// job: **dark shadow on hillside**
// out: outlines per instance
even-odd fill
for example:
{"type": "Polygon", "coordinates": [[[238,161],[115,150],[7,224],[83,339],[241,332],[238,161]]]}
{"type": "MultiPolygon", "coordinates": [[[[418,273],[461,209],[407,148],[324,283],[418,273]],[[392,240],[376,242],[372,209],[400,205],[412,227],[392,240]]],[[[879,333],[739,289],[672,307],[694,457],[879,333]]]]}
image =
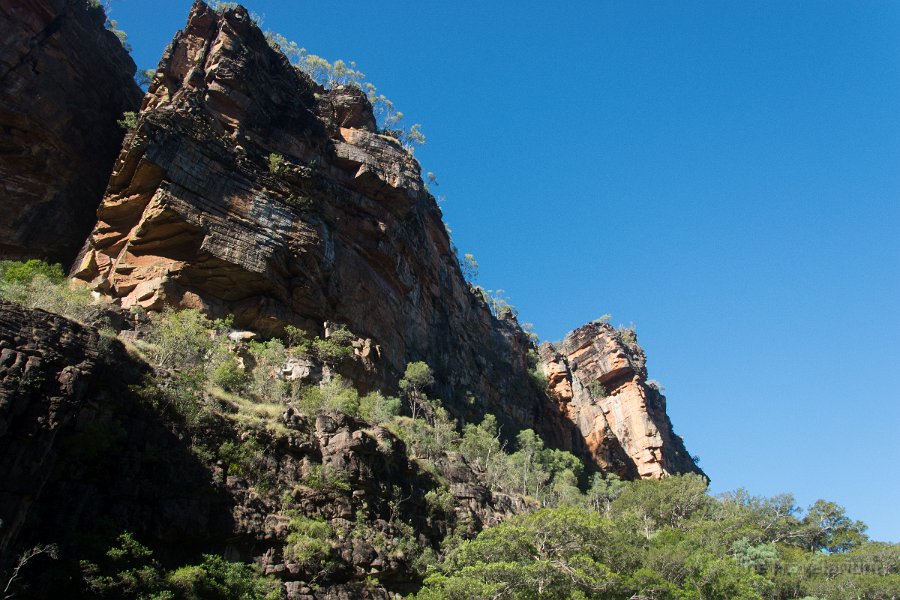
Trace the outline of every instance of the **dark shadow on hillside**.
{"type": "Polygon", "coordinates": [[[0,308],[0,348],[33,358],[39,354],[42,360],[26,377],[10,372],[11,364],[0,363],[0,409],[14,407],[13,412],[0,411],[3,427],[0,431],[0,516],[4,521],[7,547],[0,566],[5,574],[23,552],[39,544],[56,544],[60,548],[58,561],[42,557],[31,562],[21,572],[19,582],[27,584],[15,597],[78,597],[82,586],[79,560],[96,558],[110,548],[118,535],[127,530],[172,565],[196,561],[204,551],[224,551],[233,534],[232,501],[223,486],[216,484],[210,468],[191,450],[191,438],[178,423],[162,414],[143,398],[139,391],[149,367],[130,357],[118,341],[100,337],[97,332],[48,313],[2,304],[0,308]],[[75,371],[79,372],[68,387],[57,383],[75,371]]]}

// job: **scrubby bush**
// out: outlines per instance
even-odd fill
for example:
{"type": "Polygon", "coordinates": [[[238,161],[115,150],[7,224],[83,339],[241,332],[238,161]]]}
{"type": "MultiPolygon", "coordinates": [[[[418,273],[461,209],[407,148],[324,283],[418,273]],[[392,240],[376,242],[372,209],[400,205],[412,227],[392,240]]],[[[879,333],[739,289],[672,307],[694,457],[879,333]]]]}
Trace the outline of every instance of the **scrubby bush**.
{"type": "Polygon", "coordinates": [[[121,119],[117,120],[117,124],[123,129],[130,131],[137,128],[137,113],[133,111],[127,111],[122,114],[121,119]]]}
{"type": "Polygon", "coordinates": [[[317,490],[336,491],[341,491],[348,492],[352,490],[347,474],[344,470],[335,468],[334,466],[313,465],[303,479],[303,484],[308,487],[317,490]]]}
{"type": "Polygon", "coordinates": [[[131,387],[132,391],[140,398],[161,412],[177,419],[190,430],[196,430],[211,417],[212,413],[203,396],[205,377],[201,371],[188,369],[184,371],[173,373],[167,377],[156,377],[148,376],[141,385],[131,387]]]}
{"type": "Polygon", "coordinates": [[[124,532],[117,539],[116,545],[110,547],[97,562],[86,560],[81,561],[82,578],[87,592],[91,597],[142,600],[275,600],[281,597],[281,584],[273,578],[262,576],[253,565],[228,561],[217,555],[205,554],[200,564],[182,566],[167,572],[153,556],[153,551],[136,540],[130,532],[124,532]]]}
{"type": "Polygon", "coordinates": [[[529,349],[527,355],[527,364],[529,377],[532,383],[538,390],[543,391],[547,389],[548,381],[541,365],[539,356],[535,349],[529,349]]]}
{"type": "Polygon", "coordinates": [[[334,376],[330,381],[319,386],[309,386],[302,391],[297,404],[303,413],[310,416],[314,416],[326,410],[335,410],[351,416],[359,416],[360,410],[359,392],[340,376],[334,376]]]}
{"type": "Polygon", "coordinates": [[[239,364],[236,358],[232,356],[226,356],[212,369],[212,373],[210,377],[211,382],[229,392],[238,392],[243,388],[247,381],[247,375],[244,370],[239,364]]]}
{"type": "Polygon", "coordinates": [[[169,573],[166,577],[167,584],[171,588],[175,598],[182,598],[186,600],[278,600],[281,596],[281,583],[274,578],[262,576],[254,565],[227,561],[220,556],[205,554],[200,565],[180,567],[169,573]]]}
{"type": "Polygon", "coordinates": [[[629,326],[620,325],[616,330],[617,335],[623,344],[632,351],[636,351],[640,348],[637,342],[636,331],[633,324],[629,326]]]}
{"type": "Polygon", "coordinates": [[[426,506],[429,513],[432,517],[445,517],[453,512],[455,505],[455,498],[450,490],[444,487],[440,487],[428,491],[425,495],[426,506]]]}
{"type": "Polygon", "coordinates": [[[287,344],[287,348],[292,355],[308,356],[312,351],[312,340],[308,335],[306,331],[288,323],[285,327],[285,332],[284,336],[287,344]]]}
{"type": "Polygon", "coordinates": [[[331,88],[338,86],[352,86],[364,91],[373,108],[373,113],[382,134],[389,135],[399,140],[410,153],[414,146],[425,144],[426,138],[421,129],[421,124],[414,124],[407,129],[402,124],[404,116],[385,95],[377,93],[376,86],[369,82],[364,82],[365,74],[358,69],[354,61],[346,62],[340,59],[332,63],[322,57],[310,53],[295,42],[288,40],[282,35],[268,30],[265,34],[267,41],[272,48],[283,53],[296,68],[324,87],[331,88]]]}
{"type": "Polygon", "coordinates": [[[373,392],[364,396],[359,399],[359,416],[363,419],[373,424],[380,425],[388,422],[401,413],[401,402],[399,398],[388,396],[387,397],[378,392],[373,392]]]}
{"type": "Polygon", "coordinates": [[[289,525],[290,532],[287,538],[284,551],[285,556],[298,563],[303,569],[316,573],[329,571],[335,566],[332,557],[332,543],[335,539],[334,529],[323,519],[310,518],[294,512],[289,525]]]}
{"type": "Polygon", "coordinates": [[[0,262],[0,298],[31,308],[46,310],[78,321],[85,322],[96,319],[100,312],[100,306],[93,302],[90,291],[86,287],[72,284],[66,280],[62,267],[58,264],[50,264],[37,260],[30,260],[26,262],[6,261],[0,262]]]}
{"type": "Polygon", "coordinates": [[[255,363],[249,382],[249,391],[256,398],[261,401],[273,403],[282,403],[289,397],[290,389],[288,382],[283,379],[282,372],[288,358],[288,353],[283,343],[278,339],[272,339],[264,342],[250,341],[249,350],[255,363]]]}
{"type": "Polygon", "coordinates": [[[156,363],[165,367],[178,367],[206,365],[208,359],[219,346],[226,343],[224,336],[230,326],[230,321],[212,321],[196,309],[175,310],[171,308],[167,308],[154,318],[153,326],[149,339],[153,345],[150,351],[151,356],[156,363]]]}
{"type": "Polygon", "coordinates": [[[65,278],[65,274],[60,264],[49,264],[39,260],[32,259],[25,262],[11,261],[0,261],[0,279],[7,284],[19,284],[26,285],[32,282],[37,276],[42,276],[54,284],[59,284],[63,282],[65,278]]]}
{"type": "Polygon", "coordinates": [[[592,382],[588,384],[587,388],[591,398],[596,400],[605,398],[608,396],[608,392],[606,388],[602,383],[598,382],[592,382]]]}
{"type": "Polygon", "coordinates": [[[267,160],[268,169],[271,174],[277,175],[281,174],[284,168],[284,163],[285,159],[283,155],[275,153],[270,153],[267,160]]]}
{"type": "Polygon", "coordinates": [[[312,341],[312,346],[319,359],[327,363],[334,364],[353,355],[353,348],[352,344],[356,337],[351,331],[344,326],[339,326],[332,331],[330,335],[325,338],[317,337],[312,341]]]}
{"type": "Polygon", "coordinates": [[[256,438],[249,435],[245,440],[230,440],[222,443],[219,448],[218,453],[219,458],[224,464],[228,475],[249,478],[253,478],[266,468],[264,464],[264,455],[263,450],[256,438]]]}

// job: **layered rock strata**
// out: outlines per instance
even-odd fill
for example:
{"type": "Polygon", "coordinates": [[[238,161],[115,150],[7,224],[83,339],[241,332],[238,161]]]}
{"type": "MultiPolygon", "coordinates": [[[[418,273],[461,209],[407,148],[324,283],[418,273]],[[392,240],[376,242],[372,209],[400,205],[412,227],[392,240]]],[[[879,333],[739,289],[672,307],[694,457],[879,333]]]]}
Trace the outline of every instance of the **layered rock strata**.
{"type": "Polygon", "coordinates": [[[695,472],[703,474],[686,450],[682,438],[676,436],[666,410],[666,400],[658,385],[647,379],[646,357],[632,329],[616,329],[605,323],[590,323],[568,334],[558,348],[546,343],[539,348],[543,368],[548,380],[548,390],[584,437],[594,460],[603,470],[616,473],[626,478],[659,478],[669,474],[695,472]]]}
{"type": "Polygon", "coordinates": [[[70,265],[96,220],[95,211],[100,202],[125,131],[116,123],[125,111],[137,110],[142,93],[134,81],[135,65],[117,37],[104,27],[105,14],[86,0],[0,0],[0,181],[0,258],[20,259],[37,257],[70,265]]]}
{"type": "Polygon", "coordinates": [[[362,388],[392,387],[408,361],[425,360],[437,374],[436,392],[462,419],[475,420],[492,411],[513,431],[527,427],[541,430],[557,445],[580,443],[572,427],[528,380],[527,350],[531,342],[512,319],[499,321],[463,279],[437,204],[424,187],[417,161],[395,138],[376,132],[372,109],[362,91],[347,87],[325,90],[289,64],[284,55],[270,47],[243,7],[216,12],[197,1],[184,31],[178,33],[162,60],[145,99],[136,130],[126,140],[98,214],[98,221],[73,274],[122,306],[158,309],[165,305],[202,308],[213,315],[234,314],[238,325],[266,334],[279,334],[288,323],[320,336],[327,334],[325,322],[343,323],[366,341],[374,366],[369,381],[355,381],[362,388]]]}
{"type": "Polygon", "coordinates": [[[423,359],[436,373],[434,392],[462,422],[478,422],[488,413],[496,414],[507,437],[526,427],[538,431],[548,444],[593,460],[602,468],[633,478],[694,469],[689,458],[666,458],[668,433],[650,434],[664,425],[656,413],[645,417],[658,428],[642,425],[640,410],[654,411],[656,398],[641,383],[626,415],[604,417],[610,427],[594,429],[582,423],[590,411],[558,395],[550,398],[529,375],[531,342],[512,317],[497,318],[464,279],[436,203],[423,184],[417,160],[392,136],[379,133],[366,95],[353,87],[322,88],[270,46],[243,7],[216,12],[199,1],[192,8],[186,28],[178,34],[163,57],[143,104],[137,127],[126,140],[98,214],[99,219],[72,274],[123,308],[197,307],[215,316],[234,315],[237,324],[267,335],[279,335],[289,323],[315,335],[329,335],[328,323],[346,324],[359,337],[358,352],[364,354],[367,370],[351,377],[361,389],[394,389],[406,363],[423,359]]]}

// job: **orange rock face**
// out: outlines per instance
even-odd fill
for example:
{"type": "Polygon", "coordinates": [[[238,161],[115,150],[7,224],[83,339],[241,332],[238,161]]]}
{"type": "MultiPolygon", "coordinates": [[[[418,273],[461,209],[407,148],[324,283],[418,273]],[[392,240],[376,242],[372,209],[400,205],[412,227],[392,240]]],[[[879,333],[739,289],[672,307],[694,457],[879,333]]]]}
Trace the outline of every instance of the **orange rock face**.
{"type": "Polygon", "coordinates": [[[408,361],[425,360],[436,373],[436,394],[464,421],[480,421],[487,412],[495,414],[510,432],[530,427],[565,445],[577,437],[573,427],[529,380],[527,356],[531,343],[513,319],[498,320],[463,278],[437,204],[422,182],[419,164],[395,138],[377,132],[370,103],[361,91],[346,86],[325,91],[271,47],[242,7],[217,13],[198,2],[163,58],[143,103],[136,129],[126,139],[98,214],[98,220],[72,274],[122,307],[198,307],[215,316],[233,314],[237,325],[268,335],[281,333],[288,323],[322,336],[326,322],[345,324],[369,345],[372,370],[354,381],[360,388],[393,388],[408,361]]]}
{"type": "Polygon", "coordinates": [[[619,400],[602,405],[586,401],[582,374],[591,369],[608,377],[632,374],[633,357],[613,343],[605,350],[573,346],[568,356],[546,362],[553,395],[537,388],[528,374],[530,341],[512,317],[498,319],[464,280],[436,203],[423,184],[418,162],[395,138],[378,132],[366,95],[352,87],[321,88],[271,48],[243,7],[217,13],[198,1],[161,62],[143,103],[136,130],[128,135],[98,213],[98,221],[73,270],[75,276],[120,306],[156,309],[169,305],[200,308],[214,316],[235,315],[235,324],[265,334],[279,335],[289,323],[321,336],[328,322],[347,325],[359,338],[371,369],[349,376],[359,388],[392,389],[409,361],[426,361],[436,374],[433,392],[461,422],[480,422],[486,413],[495,414],[510,439],[521,429],[535,429],[551,447],[565,448],[627,478],[676,471],[681,463],[667,463],[666,438],[648,438],[654,417],[643,423],[636,391],[618,390],[619,400]]]}
{"type": "Polygon", "coordinates": [[[665,398],[656,387],[647,383],[646,359],[632,332],[620,332],[606,324],[596,323],[586,325],[570,333],[558,349],[546,343],[541,348],[541,357],[550,395],[555,398],[582,434],[594,459],[603,469],[627,478],[659,478],[672,473],[696,472],[702,473],[688,454],[680,437],[676,436],[665,410],[665,398]]]}

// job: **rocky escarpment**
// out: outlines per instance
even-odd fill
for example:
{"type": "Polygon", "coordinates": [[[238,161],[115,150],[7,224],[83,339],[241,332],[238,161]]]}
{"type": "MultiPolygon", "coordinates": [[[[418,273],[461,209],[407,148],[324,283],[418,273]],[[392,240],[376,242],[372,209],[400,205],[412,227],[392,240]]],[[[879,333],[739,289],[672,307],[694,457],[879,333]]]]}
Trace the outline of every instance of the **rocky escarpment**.
{"type": "Polygon", "coordinates": [[[134,81],[135,65],[115,34],[104,28],[105,15],[99,6],[92,8],[87,0],[0,0],[0,190],[0,258],[42,258],[70,265],[95,221],[95,213],[125,133],[116,123],[124,111],[137,110],[142,93],[134,81]]]}
{"type": "Polygon", "coordinates": [[[51,543],[59,545],[58,561],[30,565],[25,578],[40,597],[81,597],[79,561],[101,555],[119,532],[128,531],[158,552],[167,565],[196,562],[205,551],[260,565],[265,573],[280,579],[288,598],[387,597],[385,590],[406,591],[422,578],[410,561],[425,548],[436,547],[450,532],[473,532],[530,508],[528,501],[486,489],[463,458],[455,453],[445,454],[434,463],[439,475],[422,469],[408,454],[404,443],[388,430],[331,410],[309,418],[287,404],[262,427],[229,416],[228,402],[205,414],[201,425],[188,426],[168,402],[157,401],[160,390],[146,381],[151,367],[128,355],[119,341],[53,314],[0,302],[0,570],[7,574],[12,561],[29,547],[51,543]],[[322,524],[320,557],[309,563],[291,549],[299,525],[312,520],[322,524]],[[445,493],[446,502],[434,504],[428,493],[445,493]],[[252,454],[237,458],[229,446],[252,454]]]}
{"type": "Polygon", "coordinates": [[[666,410],[665,397],[657,385],[647,380],[646,357],[632,329],[616,329],[606,323],[594,322],[569,333],[558,347],[545,342],[540,349],[542,367],[547,378],[549,391],[582,434],[596,463],[605,471],[614,472],[626,478],[658,478],[674,473],[702,472],[688,453],[681,438],[676,436],[666,410]]]}
{"type": "Polygon", "coordinates": [[[243,7],[216,12],[197,1],[187,23],[163,57],[145,99],[136,130],[129,134],[98,213],[99,220],[73,273],[122,307],[160,308],[165,305],[199,307],[214,315],[234,314],[238,325],[267,334],[279,334],[288,323],[317,335],[327,334],[325,322],[343,323],[369,343],[373,367],[367,380],[354,382],[364,388],[392,387],[408,361],[424,360],[435,370],[438,394],[461,419],[478,421],[489,411],[509,425],[504,431],[537,428],[556,446],[574,447],[582,442],[574,429],[527,377],[529,340],[513,320],[499,321],[463,278],[437,205],[422,183],[418,162],[395,138],[377,132],[366,96],[354,88],[322,89],[270,47],[243,7]]]}

